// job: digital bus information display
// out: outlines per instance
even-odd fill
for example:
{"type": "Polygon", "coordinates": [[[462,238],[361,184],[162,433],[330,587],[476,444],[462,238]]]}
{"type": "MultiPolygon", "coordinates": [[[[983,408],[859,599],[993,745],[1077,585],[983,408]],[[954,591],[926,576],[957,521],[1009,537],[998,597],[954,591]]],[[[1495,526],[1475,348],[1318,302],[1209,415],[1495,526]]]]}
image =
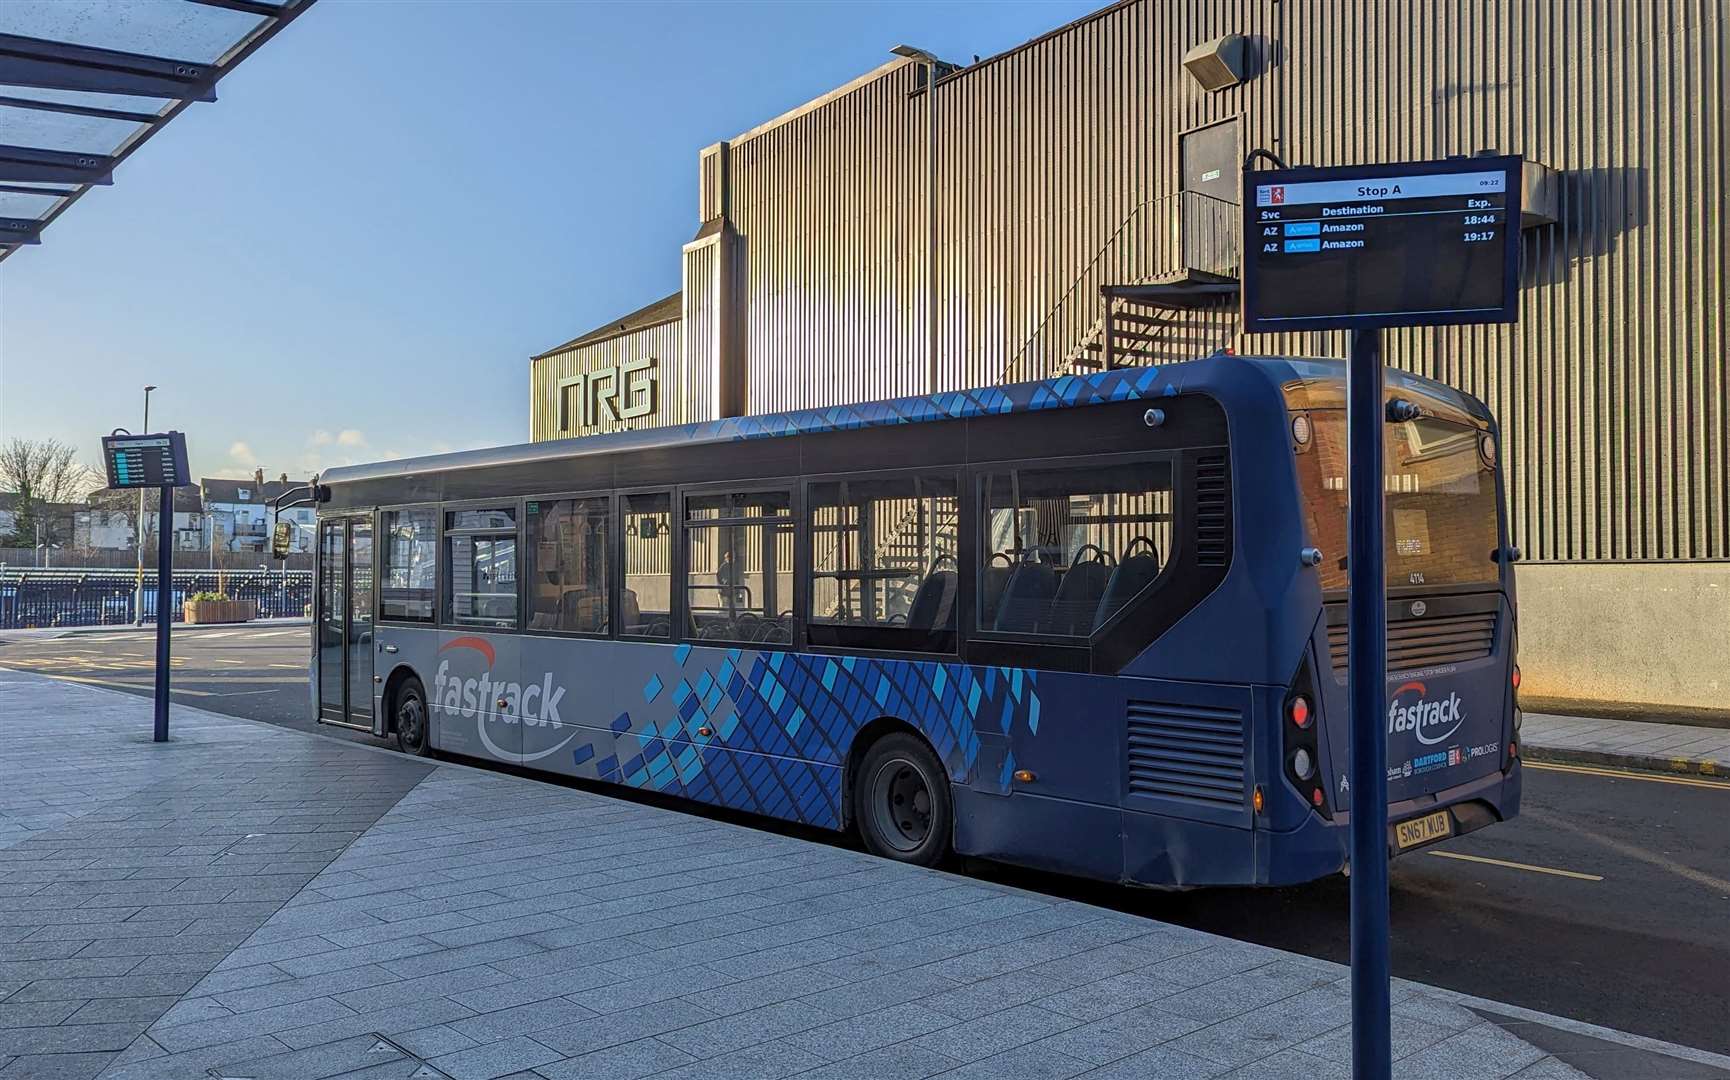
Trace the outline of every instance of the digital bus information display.
{"type": "Polygon", "coordinates": [[[183,432],[169,432],[161,434],[134,435],[112,435],[103,437],[103,453],[109,488],[149,488],[182,486],[189,484],[186,446],[183,432]]]}
{"type": "Polygon", "coordinates": [[[1299,168],[1245,173],[1243,282],[1244,330],[1257,332],[1513,321],[1517,314],[1521,159],[1513,155],[1336,168],[1299,168]]]}

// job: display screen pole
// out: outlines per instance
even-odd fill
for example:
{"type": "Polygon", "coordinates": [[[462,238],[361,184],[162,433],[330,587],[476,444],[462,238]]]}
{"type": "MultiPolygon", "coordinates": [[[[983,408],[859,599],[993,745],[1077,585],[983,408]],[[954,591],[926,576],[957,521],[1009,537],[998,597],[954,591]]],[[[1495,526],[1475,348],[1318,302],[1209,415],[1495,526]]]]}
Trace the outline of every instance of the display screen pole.
{"type": "Polygon", "coordinates": [[[1384,562],[1384,374],[1379,329],[1353,329],[1348,367],[1347,420],[1349,432],[1349,613],[1348,668],[1351,735],[1350,902],[1353,1080],[1389,1080],[1391,1075],[1389,875],[1386,758],[1386,593],[1384,562]]]}
{"type": "Polygon", "coordinates": [[[170,637],[172,608],[172,546],[168,539],[173,533],[173,506],[174,488],[165,485],[160,488],[158,537],[156,664],[156,678],[154,704],[154,742],[167,742],[169,735],[170,637]]]}

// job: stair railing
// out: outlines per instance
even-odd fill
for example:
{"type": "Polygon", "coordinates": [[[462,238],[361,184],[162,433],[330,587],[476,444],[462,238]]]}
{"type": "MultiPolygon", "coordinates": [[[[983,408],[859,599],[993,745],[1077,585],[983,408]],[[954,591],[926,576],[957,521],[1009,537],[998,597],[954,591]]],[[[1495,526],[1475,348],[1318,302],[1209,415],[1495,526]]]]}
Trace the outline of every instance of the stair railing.
{"type": "Polygon", "coordinates": [[[1181,191],[1141,203],[1132,210],[1067,289],[1004,368],[1000,381],[1012,382],[1044,377],[1067,362],[1084,340],[1095,331],[1104,311],[1100,290],[1104,285],[1142,283],[1194,269],[1224,277],[1236,276],[1238,205],[1199,192],[1181,191]]]}

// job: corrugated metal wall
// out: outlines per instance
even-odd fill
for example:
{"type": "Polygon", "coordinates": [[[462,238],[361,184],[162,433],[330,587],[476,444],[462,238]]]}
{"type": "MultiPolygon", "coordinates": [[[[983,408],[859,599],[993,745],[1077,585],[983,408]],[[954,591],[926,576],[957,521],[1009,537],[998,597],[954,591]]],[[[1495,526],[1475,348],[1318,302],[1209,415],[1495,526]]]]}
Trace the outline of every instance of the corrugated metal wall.
{"type": "MultiPolygon", "coordinates": [[[[675,320],[541,357],[531,364],[530,439],[536,441],[629,429],[675,425],[709,417],[691,408],[691,399],[705,400],[706,384],[693,386],[691,375],[683,361],[683,324],[675,320]],[[560,428],[560,382],[576,376],[647,357],[655,358],[656,408],[651,414],[626,420],[614,420],[606,409],[597,410],[600,422],[566,431],[560,428]]],[[[570,413],[575,421],[581,413],[570,413]]]]}
{"type": "MultiPolygon", "coordinates": [[[[944,387],[1000,382],[1042,330],[1039,357],[1061,357],[1100,316],[1092,285],[1067,296],[1097,263],[1131,281],[1140,255],[1114,238],[1142,207],[1177,190],[1179,134],[1235,116],[1244,148],[1267,147],[1294,164],[1337,164],[1443,156],[1494,147],[1562,170],[1562,221],[1527,232],[1522,321],[1515,326],[1391,331],[1389,360],[1483,396],[1504,423],[1514,533],[1531,559],[1730,559],[1730,401],[1723,320],[1727,302],[1725,17],[1718,0],[1513,0],[1457,5],[1410,0],[1341,4],[1328,0],[1144,0],[1120,5],[936,84],[939,373],[944,387]],[[1188,47],[1230,31],[1249,36],[1253,70],[1244,85],[1214,95],[1200,90],[1178,64],[1188,47]]],[[[725,205],[738,237],[749,410],[754,413],[922,391],[927,360],[927,106],[918,63],[907,63],[729,145],[724,196],[705,188],[704,206],[725,205]]],[[[1342,355],[1337,334],[1236,339],[1235,318],[1222,317],[1197,334],[1249,350],[1342,355]]]]}
{"type": "Polygon", "coordinates": [[[749,412],[756,413],[917,393],[925,389],[927,332],[925,113],[922,97],[911,98],[919,77],[919,65],[906,63],[838,98],[728,147],[729,220],[738,232],[749,412]]]}

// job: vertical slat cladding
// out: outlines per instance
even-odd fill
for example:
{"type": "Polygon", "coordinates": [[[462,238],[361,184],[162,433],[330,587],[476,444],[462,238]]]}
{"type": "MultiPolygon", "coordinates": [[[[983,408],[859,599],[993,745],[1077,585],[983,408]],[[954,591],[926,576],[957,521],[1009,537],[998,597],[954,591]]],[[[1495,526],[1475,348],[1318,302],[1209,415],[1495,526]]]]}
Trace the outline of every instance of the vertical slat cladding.
{"type": "Polygon", "coordinates": [[[627,421],[616,421],[601,408],[601,423],[582,430],[585,434],[637,428],[674,425],[705,418],[686,408],[686,383],[691,371],[682,362],[683,328],[680,321],[674,320],[540,358],[533,363],[531,374],[531,441],[570,437],[577,432],[560,430],[560,382],[571,377],[649,357],[656,359],[657,407],[652,414],[627,421]]]}
{"type": "MultiPolygon", "coordinates": [[[[1147,0],[1117,5],[1052,36],[946,78],[937,86],[939,358],[943,386],[993,383],[1031,341],[1028,366],[1048,371],[1098,320],[1098,302],[1065,307],[1049,342],[1034,335],[1137,207],[1177,190],[1180,132],[1240,115],[1246,148],[1269,147],[1294,164],[1332,164],[1442,156],[1495,147],[1562,170],[1561,221],[1525,233],[1521,324],[1389,332],[1390,362],[1456,384],[1486,400],[1502,422],[1513,538],[1535,559],[1730,559],[1730,387],[1723,314],[1730,302],[1725,192],[1725,11],[1719,0],[1494,0],[1461,6],[1414,0],[1147,0]],[[1176,61],[1189,46],[1230,31],[1277,52],[1239,88],[1201,92],[1176,61]]],[[[917,392],[924,384],[927,331],[925,95],[915,92],[919,65],[908,63],[790,121],[736,142],[730,150],[731,219],[743,238],[750,412],[917,392]]],[[[1341,355],[1343,334],[1283,334],[1240,340],[1245,351],[1341,355]]]]}

